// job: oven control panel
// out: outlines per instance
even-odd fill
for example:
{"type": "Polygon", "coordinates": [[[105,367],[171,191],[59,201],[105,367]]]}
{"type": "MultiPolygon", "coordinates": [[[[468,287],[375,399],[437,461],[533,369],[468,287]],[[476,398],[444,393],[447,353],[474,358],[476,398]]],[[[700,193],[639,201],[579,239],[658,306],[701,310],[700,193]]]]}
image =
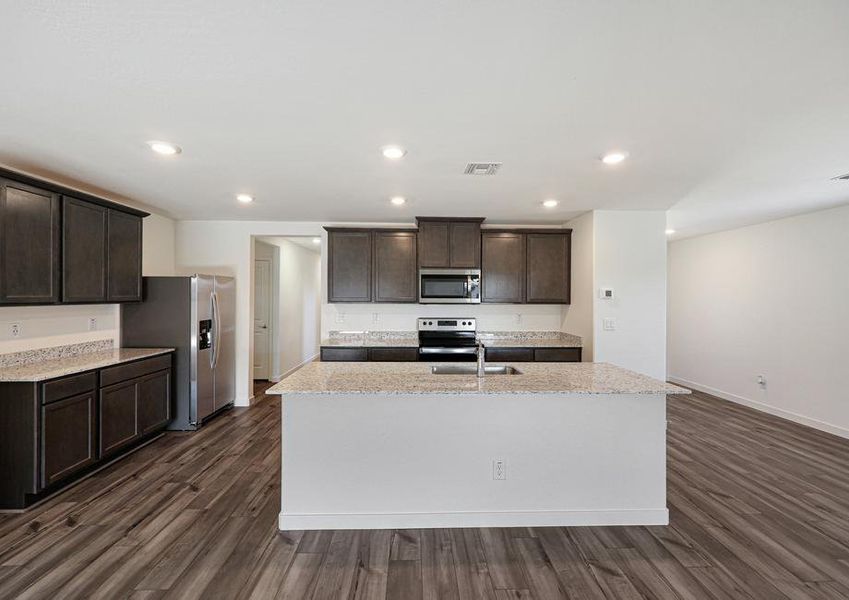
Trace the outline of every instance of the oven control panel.
{"type": "Polygon", "coordinates": [[[476,318],[418,318],[417,323],[419,331],[476,331],[476,318]]]}

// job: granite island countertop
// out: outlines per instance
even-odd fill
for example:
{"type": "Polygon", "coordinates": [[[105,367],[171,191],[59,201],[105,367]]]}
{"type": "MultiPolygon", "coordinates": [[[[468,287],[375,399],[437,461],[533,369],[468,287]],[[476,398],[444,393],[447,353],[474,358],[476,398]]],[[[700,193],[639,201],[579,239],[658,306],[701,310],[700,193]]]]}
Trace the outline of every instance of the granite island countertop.
{"type": "Polygon", "coordinates": [[[448,375],[431,373],[431,367],[436,364],[459,364],[453,363],[400,362],[395,363],[363,362],[311,362],[269,389],[264,393],[288,396],[303,394],[603,394],[686,394],[690,391],[608,363],[517,363],[513,366],[522,373],[514,375],[488,375],[480,379],[473,375],[448,375]]]}
{"type": "Polygon", "coordinates": [[[28,362],[20,364],[0,366],[0,382],[38,382],[55,378],[89,371],[173,352],[174,348],[113,348],[91,352],[77,353],[50,359],[28,362]]]}

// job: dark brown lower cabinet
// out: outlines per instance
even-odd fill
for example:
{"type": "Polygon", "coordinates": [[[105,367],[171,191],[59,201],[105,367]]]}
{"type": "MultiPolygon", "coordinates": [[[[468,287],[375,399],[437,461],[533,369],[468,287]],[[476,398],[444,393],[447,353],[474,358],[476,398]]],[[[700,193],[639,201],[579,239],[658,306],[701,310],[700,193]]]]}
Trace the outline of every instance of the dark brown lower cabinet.
{"type": "Polygon", "coordinates": [[[98,466],[101,461],[112,459],[165,428],[171,417],[171,372],[172,356],[167,354],[42,382],[0,382],[0,509],[20,509],[28,506],[98,466]]]}
{"type": "Polygon", "coordinates": [[[136,381],[132,381],[101,389],[100,394],[100,404],[99,408],[100,416],[99,450],[101,457],[106,456],[135,440],[139,435],[137,419],[137,385],[136,381]]]}
{"type": "MultiPolygon", "coordinates": [[[[100,427],[99,442],[100,456],[104,457],[136,441],[150,432],[164,428],[170,419],[170,388],[170,370],[163,370],[101,389],[100,394],[100,427]]],[[[153,364],[155,358],[147,362],[153,364]]]]}
{"type": "Polygon", "coordinates": [[[486,348],[485,355],[487,361],[502,362],[507,362],[511,361],[520,362],[528,362],[534,360],[534,352],[532,348],[486,348]]]}
{"type": "Polygon", "coordinates": [[[410,362],[418,360],[418,347],[329,347],[325,346],[320,348],[320,360],[324,362],[364,362],[369,361],[392,362],[410,362]]]}
{"type": "Polygon", "coordinates": [[[497,348],[486,348],[486,360],[496,362],[581,362],[582,358],[582,348],[564,348],[556,347],[544,348],[501,347],[497,348]]]}
{"type": "Polygon", "coordinates": [[[406,362],[418,360],[418,347],[377,347],[369,349],[368,361],[395,362],[406,362]]]}
{"type": "Polygon", "coordinates": [[[171,419],[171,398],[170,394],[171,386],[171,374],[170,369],[149,375],[139,380],[137,388],[138,416],[138,428],[141,436],[165,427],[171,419]]]}
{"type": "Polygon", "coordinates": [[[96,418],[95,403],[95,392],[92,388],[90,392],[42,405],[40,434],[41,472],[41,487],[45,488],[94,463],[97,459],[95,444],[96,418]]]}
{"type": "Polygon", "coordinates": [[[535,356],[534,360],[537,362],[581,362],[582,358],[582,348],[537,348],[535,351],[535,356]]]}
{"type": "Polygon", "coordinates": [[[320,352],[320,360],[323,362],[356,362],[368,360],[368,348],[321,347],[320,352]]]}

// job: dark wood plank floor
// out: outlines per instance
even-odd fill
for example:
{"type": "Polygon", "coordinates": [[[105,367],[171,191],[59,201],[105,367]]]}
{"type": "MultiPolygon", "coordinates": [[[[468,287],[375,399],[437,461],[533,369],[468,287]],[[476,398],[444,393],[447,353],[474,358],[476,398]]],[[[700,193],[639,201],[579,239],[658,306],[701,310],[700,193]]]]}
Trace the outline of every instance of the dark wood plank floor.
{"type": "Polygon", "coordinates": [[[595,599],[760,600],[849,598],[849,442],[698,393],[669,400],[669,527],[565,528],[340,531],[281,533],[276,530],[279,496],[279,400],[267,396],[250,409],[235,409],[195,434],[172,433],[29,513],[0,516],[0,598],[232,598],[467,599],[595,599]]]}

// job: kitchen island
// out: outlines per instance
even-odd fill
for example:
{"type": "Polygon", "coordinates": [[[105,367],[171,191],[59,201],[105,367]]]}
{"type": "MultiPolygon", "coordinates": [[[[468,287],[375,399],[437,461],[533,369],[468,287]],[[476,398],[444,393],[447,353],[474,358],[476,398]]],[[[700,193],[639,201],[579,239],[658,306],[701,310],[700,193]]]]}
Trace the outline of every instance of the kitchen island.
{"type": "Polygon", "coordinates": [[[668,524],[666,493],[666,394],[689,391],[606,363],[518,363],[511,366],[520,373],[507,375],[436,374],[431,371],[453,366],[446,363],[314,363],[307,365],[265,392],[282,396],[282,484],[280,530],[386,528],[668,524]]]}

